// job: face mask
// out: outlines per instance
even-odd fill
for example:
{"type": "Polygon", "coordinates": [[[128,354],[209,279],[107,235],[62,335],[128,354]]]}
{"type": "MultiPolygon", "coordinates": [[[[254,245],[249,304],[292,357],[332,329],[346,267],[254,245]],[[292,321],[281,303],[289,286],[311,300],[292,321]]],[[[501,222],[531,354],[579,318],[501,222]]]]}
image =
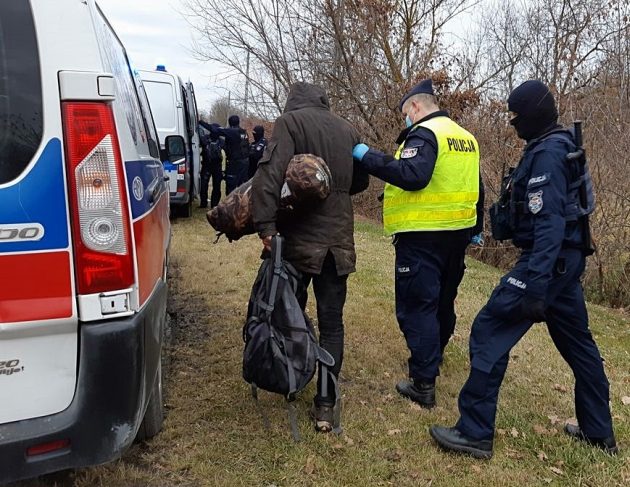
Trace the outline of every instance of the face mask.
{"type": "Polygon", "coordinates": [[[411,127],[414,123],[413,118],[412,120],[410,110],[405,119],[406,127],[411,127]]]}

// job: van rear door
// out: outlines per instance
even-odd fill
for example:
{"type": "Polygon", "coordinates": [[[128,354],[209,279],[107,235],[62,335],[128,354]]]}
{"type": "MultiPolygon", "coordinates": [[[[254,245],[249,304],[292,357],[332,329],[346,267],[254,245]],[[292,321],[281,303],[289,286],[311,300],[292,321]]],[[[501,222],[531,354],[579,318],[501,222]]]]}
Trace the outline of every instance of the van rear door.
{"type": "Polygon", "coordinates": [[[197,197],[199,193],[200,185],[200,143],[198,127],[198,121],[199,119],[194,88],[192,82],[188,81],[184,86],[184,99],[187,106],[186,115],[187,131],[189,136],[192,154],[191,153],[192,176],[194,183],[194,193],[197,197]]]}
{"type": "Polygon", "coordinates": [[[38,45],[35,25],[46,24],[43,18],[34,18],[30,2],[4,2],[0,3],[0,404],[0,424],[60,412],[71,403],[75,389],[77,360],[77,319],[66,181],[62,149],[61,115],[56,72],[50,63],[40,63],[46,57],[47,42],[38,45]]]}
{"type": "MultiPolygon", "coordinates": [[[[161,149],[164,149],[164,143],[167,136],[179,134],[178,121],[178,110],[175,95],[174,77],[170,74],[145,72],[140,72],[143,80],[143,85],[150,103],[152,113],[160,142],[161,149]]],[[[170,162],[164,165],[165,171],[169,179],[169,193],[176,193],[178,186],[178,180],[183,179],[183,174],[179,173],[178,168],[170,162]]]]}

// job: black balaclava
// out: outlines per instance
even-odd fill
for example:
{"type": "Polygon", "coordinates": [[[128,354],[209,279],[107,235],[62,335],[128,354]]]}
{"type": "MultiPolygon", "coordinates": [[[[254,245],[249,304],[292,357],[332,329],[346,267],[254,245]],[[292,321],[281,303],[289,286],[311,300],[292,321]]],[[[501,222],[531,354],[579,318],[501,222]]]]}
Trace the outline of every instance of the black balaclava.
{"type": "Polygon", "coordinates": [[[258,125],[253,128],[253,133],[254,141],[257,142],[264,137],[264,127],[258,125]]]}
{"type": "Polygon", "coordinates": [[[239,115],[233,115],[229,117],[228,122],[231,128],[232,127],[238,127],[240,123],[240,118],[237,116],[239,115]]]}
{"type": "Polygon", "coordinates": [[[553,95],[545,84],[538,80],[528,80],[520,85],[511,92],[508,99],[508,109],[518,115],[509,122],[514,127],[519,137],[527,141],[531,140],[540,136],[551,130],[557,126],[558,113],[553,95]]]}

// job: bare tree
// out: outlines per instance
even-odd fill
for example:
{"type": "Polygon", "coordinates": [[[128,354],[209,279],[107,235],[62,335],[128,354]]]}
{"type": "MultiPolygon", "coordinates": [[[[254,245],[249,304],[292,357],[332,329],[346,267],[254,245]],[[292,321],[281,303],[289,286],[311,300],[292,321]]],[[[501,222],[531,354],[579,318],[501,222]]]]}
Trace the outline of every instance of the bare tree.
{"type": "MultiPolygon", "coordinates": [[[[567,123],[578,117],[585,121],[585,139],[599,203],[591,224],[600,248],[587,271],[586,284],[592,294],[613,304],[630,304],[630,202],[628,169],[630,161],[625,142],[630,138],[630,0],[205,0],[186,0],[189,12],[188,19],[198,34],[195,50],[200,59],[223,62],[234,82],[230,88],[236,103],[242,106],[247,78],[248,106],[253,114],[268,121],[282,111],[290,84],[298,80],[315,82],[327,90],[334,110],[355,125],[367,143],[388,151],[403,125],[397,106],[401,95],[419,79],[431,76],[442,107],[476,135],[481,147],[483,173],[490,201],[498,191],[501,174],[507,164],[517,162],[522,145],[508,123],[505,100],[512,89],[526,79],[538,78],[548,84],[558,99],[562,120],[567,123]],[[468,17],[467,32],[463,32],[464,12],[468,17]],[[456,25],[455,32],[448,32],[448,25],[456,25]]],[[[494,243],[484,250],[481,257],[495,264],[506,264],[515,254],[494,243]]],[[[359,201],[364,211],[378,217],[381,205],[371,199],[377,188],[359,201]]]]}

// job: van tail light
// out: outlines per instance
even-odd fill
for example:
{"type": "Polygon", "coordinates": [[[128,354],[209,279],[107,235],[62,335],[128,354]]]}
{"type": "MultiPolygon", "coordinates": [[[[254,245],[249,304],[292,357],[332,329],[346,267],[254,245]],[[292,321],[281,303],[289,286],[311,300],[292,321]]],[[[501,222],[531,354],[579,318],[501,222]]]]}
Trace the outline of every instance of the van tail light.
{"type": "Polygon", "coordinates": [[[131,287],[134,281],[134,271],[127,195],[118,139],[111,105],[103,102],[62,102],[62,110],[68,183],[69,187],[78,294],[89,294],[131,287]]]}
{"type": "Polygon", "coordinates": [[[186,164],[184,163],[182,163],[178,165],[178,167],[177,172],[180,174],[185,174],[186,172],[186,164]]]}

